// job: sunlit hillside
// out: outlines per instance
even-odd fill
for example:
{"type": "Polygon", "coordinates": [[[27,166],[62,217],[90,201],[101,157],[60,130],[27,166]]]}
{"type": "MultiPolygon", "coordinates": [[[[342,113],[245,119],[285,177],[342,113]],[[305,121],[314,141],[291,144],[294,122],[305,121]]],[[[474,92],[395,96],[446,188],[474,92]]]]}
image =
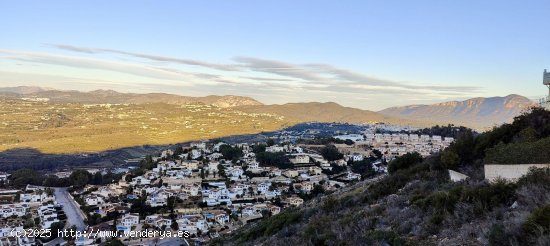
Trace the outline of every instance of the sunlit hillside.
{"type": "Polygon", "coordinates": [[[254,113],[247,113],[230,108],[223,108],[199,104],[187,104],[179,105],[158,103],[152,104],[99,104],[57,103],[33,101],[14,99],[0,99],[0,150],[25,147],[35,148],[46,153],[68,153],[91,152],[148,144],[166,144],[231,135],[253,133],[273,130],[296,123],[284,117],[270,114],[254,113]]]}

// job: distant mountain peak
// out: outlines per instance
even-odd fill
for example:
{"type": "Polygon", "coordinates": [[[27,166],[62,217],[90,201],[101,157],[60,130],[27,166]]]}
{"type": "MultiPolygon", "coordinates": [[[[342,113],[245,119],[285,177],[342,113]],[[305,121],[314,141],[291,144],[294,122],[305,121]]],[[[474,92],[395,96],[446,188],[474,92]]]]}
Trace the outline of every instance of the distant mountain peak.
{"type": "Polygon", "coordinates": [[[45,91],[52,90],[51,88],[48,88],[36,86],[17,86],[15,87],[0,87],[0,92],[5,92],[19,94],[24,94],[22,95],[45,91]]]}
{"type": "Polygon", "coordinates": [[[378,112],[388,116],[417,120],[428,119],[436,123],[443,124],[453,124],[466,126],[479,129],[484,129],[507,122],[511,122],[513,118],[529,108],[535,105],[533,101],[523,96],[515,94],[511,94],[503,97],[478,97],[460,101],[451,101],[427,105],[414,105],[388,108],[378,112]]]}

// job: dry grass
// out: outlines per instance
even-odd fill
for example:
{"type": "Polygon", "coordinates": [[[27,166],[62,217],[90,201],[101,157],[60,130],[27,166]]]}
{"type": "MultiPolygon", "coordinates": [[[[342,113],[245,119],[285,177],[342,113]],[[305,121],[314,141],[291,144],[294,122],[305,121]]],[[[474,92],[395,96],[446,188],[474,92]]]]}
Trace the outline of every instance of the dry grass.
{"type": "Polygon", "coordinates": [[[25,147],[35,148],[45,153],[70,153],[93,152],[147,144],[166,144],[240,134],[248,134],[279,129],[297,122],[272,114],[246,113],[230,108],[221,108],[204,105],[178,105],[158,103],[154,104],[128,105],[121,104],[113,105],[88,105],[73,103],[57,103],[35,102],[7,99],[0,99],[0,150],[25,147]]]}

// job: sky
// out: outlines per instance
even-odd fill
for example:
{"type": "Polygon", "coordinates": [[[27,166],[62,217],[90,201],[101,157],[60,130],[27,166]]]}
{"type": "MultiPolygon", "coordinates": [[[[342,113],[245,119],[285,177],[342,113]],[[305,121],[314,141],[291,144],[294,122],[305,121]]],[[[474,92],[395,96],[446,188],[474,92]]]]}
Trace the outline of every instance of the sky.
{"type": "Polygon", "coordinates": [[[437,0],[323,1],[161,1],[31,1],[21,0],[0,2],[0,87],[31,85],[58,89],[87,91],[105,89],[136,93],[163,92],[188,96],[227,95],[249,96],[267,104],[281,104],[291,102],[336,102],[345,106],[374,110],[395,106],[433,103],[471,98],[519,94],[533,99],[544,96],[547,91],[542,84],[542,72],[544,68],[550,69],[550,29],[548,15],[550,1],[437,0]]]}

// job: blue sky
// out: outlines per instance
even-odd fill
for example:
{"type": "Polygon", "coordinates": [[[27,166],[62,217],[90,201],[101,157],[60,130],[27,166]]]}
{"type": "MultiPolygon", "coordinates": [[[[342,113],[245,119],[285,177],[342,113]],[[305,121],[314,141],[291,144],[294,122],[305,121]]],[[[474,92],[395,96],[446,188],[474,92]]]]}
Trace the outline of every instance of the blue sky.
{"type": "Polygon", "coordinates": [[[533,98],[543,96],[547,91],[541,84],[542,70],[550,67],[550,28],[548,18],[549,1],[453,1],[449,0],[389,1],[67,1],[5,1],[0,4],[0,86],[34,85],[64,89],[92,90],[107,89],[129,92],[163,92],[193,96],[233,94],[252,97],[265,103],[278,103],[312,101],[334,101],[343,105],[374,110],[392,106],[457,100],[480,96],[500,96],[518,94],[533,98]]]}

